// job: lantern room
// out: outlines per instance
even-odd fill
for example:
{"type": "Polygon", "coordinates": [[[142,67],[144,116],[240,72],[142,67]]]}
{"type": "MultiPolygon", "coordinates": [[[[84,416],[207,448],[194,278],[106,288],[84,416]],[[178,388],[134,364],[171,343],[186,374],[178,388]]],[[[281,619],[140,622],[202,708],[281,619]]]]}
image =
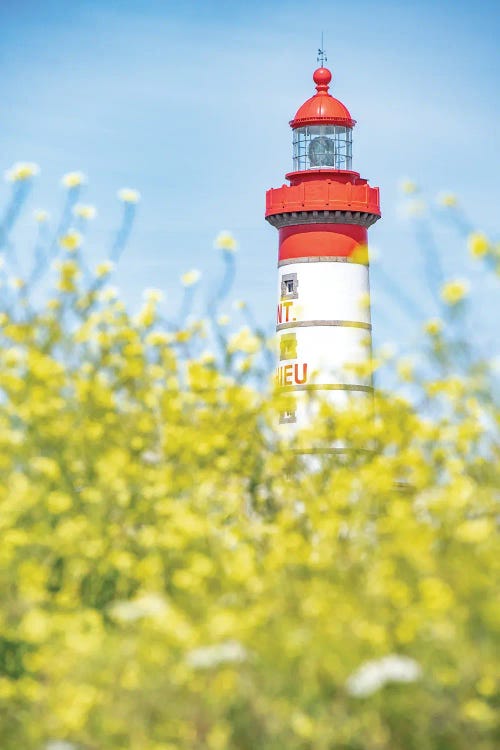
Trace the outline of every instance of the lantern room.
{"type": "Polygon", "coordinates": [[[293,131],[293,171],[325,169],[348,171],[352,170],[352,129],[355,123],[345,105],[330,94],[328,90],[332,75],[328,69],[321,67],[316,70],[313,75],[317,93],[305,102],[299,109],[290,124],[293,131]]]}

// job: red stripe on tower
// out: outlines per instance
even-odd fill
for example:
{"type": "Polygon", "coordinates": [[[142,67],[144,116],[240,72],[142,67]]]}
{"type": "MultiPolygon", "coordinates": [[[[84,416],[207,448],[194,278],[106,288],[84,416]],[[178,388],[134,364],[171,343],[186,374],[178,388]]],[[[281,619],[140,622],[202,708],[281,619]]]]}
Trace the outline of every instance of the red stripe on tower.
{"type": "Polygon", "coordinates": [[[346,224],[336,224],[333,228],[330,224],[319,224],[302,225],[283,227],[279,229],[279,261],[295,258],[308,257],[351,257],[356,250],[367,245],[367,231],[365,227],[346,224]]]}

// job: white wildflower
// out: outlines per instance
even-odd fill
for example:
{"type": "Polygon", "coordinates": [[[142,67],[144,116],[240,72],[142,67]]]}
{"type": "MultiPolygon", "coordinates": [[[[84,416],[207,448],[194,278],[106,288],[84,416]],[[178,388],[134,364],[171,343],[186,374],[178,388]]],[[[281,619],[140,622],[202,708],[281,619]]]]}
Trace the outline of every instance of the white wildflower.
{"type": "Polygon", "coordinates": [[[164,617],[168,610],[168,606],[163,596],[153,593],[148,594],[144,594],[132,600],[117,601],[111,604],[110,608],[110,612],[113,618],[122,622],[133,622],[146,617],[164,617]]]}
{"type": "Polygon", "coordinates": [[[41,209],[38,209],[34,211],[33,215],[36,222],[41,223],[45,223],[48,221],[49,217],[49,213],[45,210],[41,209]]]}
{"type": "Polygon", "coordinates": [[[183,286],[188,287],[192,286],[196,284],[200,281],[201,277],[201,273],[198,269],[193,269],[181,275],[181,282],[183,286]]]}
{"type": "Polygon", "coordinates": [[[214,241],[214,245],[215,249],[220,249],[226,252],[232,253],[236,252],[238,245],[236,240],[231,232],[227,230],[222,230],[216,237],[214,241]]]}
{"type": "Polygon", "coordinates": [[[455,305],[462,301],[469,293],[470,287],[468,280],[464,279],[454,279],[445,283],[440,290],[440,295],[444,302],[451,306],[455,305]]]}
{"type": "Polygon", "coordinates": [[[136,190],[131,188],[121,188],[117,194],[118,199],[123,202],[129,204],[136,204],[140,201],[141,197],[140,193],[136,190]]]}
{"type": "Polygon", "coordinates": [[[39,174],[40,170],[39,166],[33,162],[17,162],[4,172],[5,180],[9,182],[18,182],[27,180],[39,174]]]}
{"type": "Polygon", "coordinates": [[[75,171],[64,174],[61,180],[62,186],[68,189],[75,188],[80,186],[86,183],[86,177],[83,172],[78,171],[75,171]]]}
{"type": "Polygon", "coordinates": [[[458,205],[458,200],[457,196],[453,193],[449,191],[443,191],[437,194],[436,200],[439,205],[445,208],[456,208],[458,205]]]}
{"type": "Polygon", "coordinates": [[[294,506],[294,510],[296,514],[296,515],[300,516],[304,514],[306,512],[306,508],[305,504],[301,501],[295,501],[294,506]]]}
{"type": "Polygon", "coordinates": [[[215,645],[198,648],[193,650],[188,653],[186,658],[189,665],[196,669],[208,669],[220,664],[233,663],[239,663],[245,661],[248,656],[246,649],[237,641],[230,640],[215,645]]]}
{"type": "Polygon", "coordinates": [[[346,684],[347,690],[352,696],[359,697],[368,696],[376,692],[390,682],[409,683],[416,681],[421,675],[422,671],[420,665],[414,660],[405,656],[392,654],[376,660],[371,660],[364,663],[349,677],[346,684]]]}
{"type": "Polygon", "coordinates": [[[147,464],[152,465],[159,464],[161,460],[161,455],[155,451],[150,450],[144,451],[141,455],[142,460],[147,464]]]}
{"type": "Polygon", "coordinates": [[[96,217],[97,213],[95,206],[88,204],[83,204],[77,203],[73,208],[73,215],[79,218],[82,218],[86,220],[92,220],[96,217]]]}

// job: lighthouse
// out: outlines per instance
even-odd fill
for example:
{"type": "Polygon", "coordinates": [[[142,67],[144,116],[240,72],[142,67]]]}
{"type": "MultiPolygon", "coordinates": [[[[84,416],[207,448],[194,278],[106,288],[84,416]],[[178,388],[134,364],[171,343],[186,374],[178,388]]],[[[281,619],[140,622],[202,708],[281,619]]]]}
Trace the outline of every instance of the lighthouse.
{"type": "Polygon", "coordinates": [[[280,425],[285,436],[310,423],[320,395],[336,407],[344,407],[351,398],[366,397],[372,390],[372,380],[367,368],[355,366],[366,362],[371,352],[371,328],[367,229],[380,218],[379,189],[371,186],[352,167],[352,134],[355,123],[345,105],[330,94],[331,71],[322,66],[312,74],[317,92],[301,106],[290,123],[293,136],[293,170],[285,175],[288,183],[266,192],[266,220],[279,230],[277,330],[279,360],[275,377],[279,388],[292,394],[289,410],[280,414],[280,425]]]}

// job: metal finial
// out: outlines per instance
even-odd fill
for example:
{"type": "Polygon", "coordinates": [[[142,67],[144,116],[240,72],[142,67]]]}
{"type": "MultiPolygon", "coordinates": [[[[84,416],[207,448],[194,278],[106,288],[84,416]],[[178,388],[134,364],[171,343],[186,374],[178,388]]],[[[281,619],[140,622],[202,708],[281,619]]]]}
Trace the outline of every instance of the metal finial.
{"type": "Polygon", "coordinates": [[[317,61],[321,66],[322,67],[324,67],[324,63],[327,62],[327,57],[326,52],[324,48],[323,35],[323,31],[321,34],[321,46],[318,50],[317,61]]]}

